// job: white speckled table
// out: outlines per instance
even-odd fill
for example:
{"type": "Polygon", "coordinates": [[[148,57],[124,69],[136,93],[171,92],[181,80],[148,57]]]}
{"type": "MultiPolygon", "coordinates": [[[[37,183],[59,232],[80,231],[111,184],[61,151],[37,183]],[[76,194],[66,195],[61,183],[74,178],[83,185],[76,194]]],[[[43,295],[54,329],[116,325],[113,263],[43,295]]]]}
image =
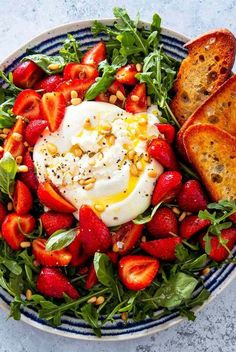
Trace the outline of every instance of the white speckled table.
{"type": "MultiPolygon", "coordinates": [[[[159,12],[163,20],[163,25],[183,33],[190,37],[195,36],[207,30],[218,27],[226,27],[230,29],[236,34],[236,0],[189,0],[185,1],[177,0],[161,0],[157,1],[151,0],[147,1],[143,0],[79,0],[26,0],[0,0],[0,61],[9,53],[34,36],[51,27],[68,22],[89,18],[112,17],[112,7],[124,5],[133,16],[139,9],[142,19],[149,20],[155,11],[159,12]]],[[[197,320],[193,323],[184,322],[170,329],[150,337],[130,341],[122,342],[122,352],[198,352],[236,352],[236,326],[235,322],[236,310],[235,296],[236,286],[236,280],[218,297],[202,311],[198,315],[197,320]]],[[[46,352],[57,351],[57,352],[86,350],[86,352],[106,352],[115,351],[118,347],[116,343],[90,342],[76,341],[44,333],[22,323],[11,320],[6,321],[7,316],[6,312],[0,311],[0,352],[46,352]]]]}

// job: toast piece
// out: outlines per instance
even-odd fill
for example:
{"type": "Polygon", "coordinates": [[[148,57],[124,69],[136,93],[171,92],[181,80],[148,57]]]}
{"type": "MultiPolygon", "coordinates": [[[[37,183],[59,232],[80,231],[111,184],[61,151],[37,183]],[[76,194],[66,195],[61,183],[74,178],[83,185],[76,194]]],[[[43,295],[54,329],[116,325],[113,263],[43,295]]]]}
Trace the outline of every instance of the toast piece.
{"type": "Polygon", "coordinates": [[[199,124],[211,124],[218,127],[235,136],[236,136],[236,74],[229,79],[219,88],[191,115],[178,132],[177,141],[178,150],[180,151],[182,155],[186,155],[183,147],[183,136],[184,132],[190,125],[199,124]]]}
{"type": "Polygon", "coordinates": [[[185,44],[185,46],[188,50],[188,55],[182,62],[175,82],[173,88],[175,94],[170,105],[173,112],[180,124],[182,125],[188,118],[228,77],[231,73],[235,58],[236,46],[236,40],[233,34],[226,29],[219,29],[207,33],[185,44]]]}
{"type": "Polygon", "coordinates": [[[212,125],[206,124],[192,125],[185,131],[183,136],[184,144],[189,159],[192,164],[201,177],[206,188],[214,201],[217,201],[223,199],[236,201],[236,138],[228,133],[212,125]]]}

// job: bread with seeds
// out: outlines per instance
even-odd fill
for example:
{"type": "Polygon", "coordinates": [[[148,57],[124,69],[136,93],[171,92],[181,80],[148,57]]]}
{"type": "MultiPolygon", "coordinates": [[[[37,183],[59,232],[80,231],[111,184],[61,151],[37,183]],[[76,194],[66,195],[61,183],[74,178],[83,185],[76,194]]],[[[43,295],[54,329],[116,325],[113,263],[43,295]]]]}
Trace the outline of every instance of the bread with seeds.
{"type": "Polygon", "coordinates": [[[173,87],[174,96],[171,102],[171,108],[181,126],[197,108],[224,82],[228,78],[231,73],[235,58],[236,46],[236,40],[233,34],[226,29],[219,29],[207,33],[185,44],[185,48],[188,50],[188,55],[182,62],[173,87]]]}

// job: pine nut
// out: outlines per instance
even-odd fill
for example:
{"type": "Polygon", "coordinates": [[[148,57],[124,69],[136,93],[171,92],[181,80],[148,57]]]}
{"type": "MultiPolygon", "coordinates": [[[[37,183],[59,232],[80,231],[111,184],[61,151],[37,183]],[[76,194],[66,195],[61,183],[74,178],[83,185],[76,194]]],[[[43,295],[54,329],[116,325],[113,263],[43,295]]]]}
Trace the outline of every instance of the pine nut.
{"type": "Polygon", "coordinates": [[[10,129],[8,128],[3,128],[2,132],[5,134],[8,134],[10,131],[10,129]]]}
{"type": "Polygon", "coordinates": [[[142,236],[141,238],[141,242],[146,242],[147,238],[146,240],[146,236],[142,236]]]}
{"type": "Polygon", "coordinates": [[[142,65],[139,63],[137,63],[136,66],[136,70],[139,72],[141,72],[142,68],[142,65]]]}
{"type": "Polygon", "coordinates": [[[183,212],[178,219],[181,223],[185,218],[186,216],[186,212],[183,212]]]}
{"type": "Polygon", "coordinates": [[[94,183],[90,183],[84,186],[85,191],[86,190],[90,190],[94,187],[94,183]]]}
{"type": "Polygon", "coordinates": [[[122,312],[121,314],[121,318],[123,321],[127,321],[128,319],[128,312],[122,312]]]}
{"type": "Polygon", "coordinates": [[[88,161],[88,163],[90,166],[94,166],[96,163],[97,162],[93,159],[92,159],[88,161]]]}
{"type": "Polygon", "coordinates": [[[105,206],[101,204],[95,204],[94,207],[97,211],[102,212],[105,210],[105,206]]]}
{"type": "Polygon", "coordinates": [[[156,178],[157,177],[157,173],[156,170],[152,170],[148,171],[148,176],[152,178],[156,178]]]}
{"type": "Polygon", "coordinates": [[[112,127],[111,124],[107,123],[105,123],[101,125],[101,128],[106,131],[111,131],[112,127]]]}
{"type": "Polygon", "coordinates": [[[14,140],[19,142],[22,141],[23,137],[22,135],[16,132],[14,132],[13,134],[12,132],[12,137],[14,140]]]}
{"type": "Polygon", "coordinates": [[[206,276],[210,273],[211,269],[209,267],[205,267],[207,268],[202,269],[201,274],[204,276],[206,276]]]}
{"type": "Polygon", "coordinates": [[[73,90],[72,90],[70,94],[71,95],[71,99],[74,99],[78,97],[78,95],[77,91],[73,90]]]}
{"type": "Polygon", "coordinates": [[[56,145],[52,143],[48,143],[47,145],[47,149],[50,154],[52,155],[56,154],[58,150],[56,145]]]}
{"type": "Polygon", "coordinates": [[[142,162],[140,161],[139,160],[136,164],[136,166],[139,171],[143,171],[144,168],[142,162]]]}
{"type": "Polygon", "coordinates": [[[138,122],[138,123],[140,126],[144,126],[147,125],[147,120],[145,118],[141,118],[138,122]]]}
{"type": "Polygon", "coordinates": [[[174,213],[174,214],[178,215],[182,212],[176,207],[173,207],[172,210],[174,213]]]}
{"type": "Polygon", "coordinates": [[[147,98],[147,105],[150,106],[151,106],[151,99],[149,95],[147,98]]]}
{"type": "Polygon", "coordinates": [[[112,248],[113,252],[117,253],[118,251],[119,253],[119,248],[117,244],[118,243],[114,243],[113,247],[112,248]]]}
{"type": "Polygon", "coordinates": [[[148,139],[147,138],[147,136],[143,134],[139,134],[138,138],[139,136],[139,139],[144,140],[148,139]]]}
{"type": "Polygon", "coordinates": [[[18,173],[19,172],[25,173],[29,171],[28,167],[25,165],[19,165],[17,169],[18,173]]]}
{"type": "Polygon", "coordinates": [[[27,289],[26,292],[25,297],[26,295],[26,298],[28,301],[32,299],[32,291],[29,289],[27,289]]]}
{"type": "Polygon", "coordinates": [[[80,104],[82,102],[81,98],[72,98],[71,100],[71,104],[74,106],[76,106],[80,104]]]}
{"type": "Polygon", "coordinates": [[[125,100],[125,97],[123,93],[122,93],[119,89],[116,93],[117,98],[122,101],[125,100]]]}
{"type": "Polygon", "coordinates": [[[58,65],[60,64],[50,64],[49,66],[48,64],[48,69],[52,71],[54,71],[58,70],[60,66],[58,65]]]}
{"type": "Polygon", "coordinates": [[[1,140],[2,139],[6,139],[7,135],[2,133],[0,135],[1,140]]]}
{"type": "Polygon", "coordinates": [[[109,103],[114,104],[115,104],[117,100],[117,96],[115,95],[111,95],[109,99],[109,103]]]}
{"type": "Polygon", "coordinates": [[[136,154],[135,150],[130,150],[127,155],[129,160],[133,160],[136,154]]]}
{"type": "Polygon", "coordinates": [[[84,185],[85,180],[83,179],[81,179],[78,181],[80,185],[84,185]]]}
{"type": "Polygon", "coordinates": [[[98,299],[94,296],[92,297],[89,299],[88,299],[87,303],[92,304],[94,304],[97,300],[98,299]]]}
{"type": "Polygon", "coordinates": [[[13,209],[13,203],[12,202],[8,202],[7,206],[7,210],[10,211],[14,210],[13,209]]]}
{"type": "Polygon", "coordinates": [[[28,142],[24,142],[24,146],[26,147],[30,147],[29,146],[28,142]]]}
{"type": "Polygon", "coordinates": [[[36,267],[40,266],[39,262],[36,260],[34,260],[33,263],[34,266],[36,267]]]}
{"type": "Polygon", "coordinates": [[[86,185],[88,185],[88,184],[96,182],[96,178],[90,178],[84,181],[85,186],[86,185]]]}
{"type": "Polygon", "coordinates": [[[84,127],[85,128],[90,128],[91,126],[91,122],[89,118],[87,118],[86,120],[85,118],[84,127]]]}
{"type": "Polygon", "coordinates": [[[79,147],[77,148],[75,148],[73,152],[75,156],[80,157],[82,156],[83,152],[79,147]]]}
{"type": "Polygon", "coordinates": [[[131,100],[135,102],[139,101],[140,97],[139,99],[139,96],[135,95],[131,95],[131,100]]]}
{"type": "Polygon", "coordinates": [[[109,136],[108,141],[109,145],[113,145],[115,142],[115,137],[116,136],[113,135],[109,136]]]}
{"type": "Polygon", "coordinates": [[[135,164],[132,163],[130,167],[130,173],[134,176],[138,176],[138,170],[135,164]]]}
{"type": "Polygon", "coordinates": [[[16,158],[16,162],[17,164],[21,164],[23,160],[23,157],[21,156],[17,156],[16,158]]]}
{"type": "Polygon", "coordinates": [[[27,241],[23,241],[22,243],[21,241],[20,247],[23,248],[27,248],[31,247],[31,242],[27,241]]]}
{"type": "Polygon", "coordinates": [[[105,299],[104,296],[100,296],[96,299],[96,303],[94,304],[99,305],[100,305],[104,303],[105,299]]]}

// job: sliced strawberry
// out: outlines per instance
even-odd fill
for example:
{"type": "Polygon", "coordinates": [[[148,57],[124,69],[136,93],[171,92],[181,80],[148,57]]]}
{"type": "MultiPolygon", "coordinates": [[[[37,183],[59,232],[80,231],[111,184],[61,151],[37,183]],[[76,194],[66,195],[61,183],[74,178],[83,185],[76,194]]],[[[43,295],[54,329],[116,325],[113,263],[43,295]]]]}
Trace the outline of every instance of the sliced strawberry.
{"type": "Polygon", "coordinates": [[[65,99],[62,93],[58,92],[50,92],[52,93],[47,93],[43,95],[40,108],[41,110],[42,116],[46,121],[47,119],[49,129],[51,132],[55,132],[59,127],[63,119],[65,114],[66,104],[65,99]]]}
{"type": "Polygon", "coordinates": [[[63,75],[65,80],[76,79],[84,80],[89,79],[94,79],[98,77],[99,75],[99,73],[97,69],[92,66],[83,64],[75,63],[70,63],[65,66],[63,75]]]}
{"type": "Polygon", "coordinates": [[[178,170],[178,164],[174,153],[172,148],[168,142],[162,139],[158,138],[159,139],[153,139],[149,145],[147,149],[149,155],[159,162],[162,166],[169,170],[178,170]]]}
{"type": "Polygon", "coordinates": [[[116,95],[117,91],[120,91],[124,96],[125,94],[125,89],[123,85],[116,80],[114,81],[113,82],[108,89],[108,92],[111,94],[116,95]]]}
{"type": "Polygon", "coordinates": [[[26,128],[25,133],[25,139],[28,143],[30,146],[34,146],[36,143],[38,139],[47,126],[48,125],[47,121],[43,120],[32,120],[30,122],[26,128]]]}
{"type": "Polygon", "coordinates": [[[0,202],[0,226],[2,225],[3,221],[4,221],[6,216],[7,216],[7,211],[4,205],[0,202]]]}
{"type": "Polygon", "coordinates": [[[84,251],[89,255],[93,255],[97,251],[106,252],[111,245],[111,236],[107,227],[88,205],[83,205],[80,209],[79,213],[81,241],[83,245],[84,251]]]}
{"type": "Polygon", "coordinates": [[[40,105],[41,97],[38,93],[31,89],[26,89],[18,94],[13,107],[13,112],[15,115],[19,115],[24,117],[30,120],[39,119],[40,117],[40,105]]]}
{"type": "MultiPolygon", "coordinates": [[[[220,244],[219,239],[217,236],[212,236],[210,242],[211,248],[209,256],[211,259],[217,262],[221,262],[225,260],[229,255],[229,252],[220,244]]],[[[235,244],[236,244],[236,228],[229,228],[231,229],[226,229],[222,230],[221,235],[223,240],[227,241],[226,245],[230,251],[233,249],[235,244]]],[[[200,243],[203,249],[205,250],[205,245],[204,236],[203,234],[200,238],[200,243]]]]}
{"type": "Polygon", "coordinates": [[[157,127],[160,133],[163,134],[166,140],[169,144],[172,144],[174,141],[176,133],[176,131],[173,125],[169,124],[164,124],[165,123],[161,124],[156,124],[157,127]]]}
{"type": "Polygon", "coordinates": [[[177,245],[181,243],[182,239],[179,237],[174,237],[170,238],[164,238],[147,242],[141,243],[140,246],[142,249],[151,255],[159,259],[166,261],[173,261],[177,258],[176,257],[175,253],[177,245]]]}
{"type": "Polygon", "coordinates": [[[82,64],[91,65],[95,67],[96,69],[98,66],[98,64],[106,59],[106,47],[103,41],[101,41],[95,45],[83,55],[81,62],[82,64]]]}
{"type": "Polygon", "coordinates": [[[185,211],[197,213],[201,210],[202,210],[206,209],[208,202],[205,194],[199,181],[195,180],[187,180],[189,181],[185,182],[180,191],[177,198],[177,202],[180,208],[185,211]]]}
{"type": "Polygon", "coordinates": [[[137,84],[128,96],[125,103],[125,109],[126,111],[134,114],[135,113],[143,112],[147,111],[147,103],[146,86],[144,83],[140,83],[138,84],[137,84]],[[134,97],[135,95],[136,99],[134,101],[134,97]]]}
{"type": "Polygon", "coordinates": [[[50,236],[55,232],[62,229],[67,229],[71,228],[74,219],[72,214],[62,213],[50,211],[48,211],[40,216],[40,218],[42,222],[43,227],[47,235],[50,236]]]}
{"type": "Polygon", "coordinates": [[[95,101],[102,102],[107,102],[108,104],[109,100],[109,94],[105,92],[103,92],[99,94],[95,99],[95,101]]]}
{"type": "Polygon", "coordinates": [[[21,119],[17,119],[15,124],[12,128],[10,132],[8,134],[6,140],[5,138],[3,149],[4,147],[4,152],[10,152],[15,159],[17,156],[21,156],[23,155],[25,150],[24,141],[24,134],[26,123],[26,122],[21,119]],[[19,138],[15,138],[15,135],[12,133],[17,133],[19,138]]]}
{"type": "Polygon", "coordinates": [[[236,224],[236,212],[232,214],[229,218],[232,222],[236,224]]]}
{"type": "Polygon", "coordinates": [[[163,208],[158,209],[153,217],[150,222],[147,223],[147,228],[149,232],[153,237],[160,238],[165,237],[169,237],[174,234],[177,235],[178,233],[178,225],[176,217],[173,212],[169,208],[165,207],[161,207],[163,208]]]}
{"type": "Polygon", "coordinates": [[[138,81],[136,77],[135,76],[138,72],[135,64],[128,64],[128,65],[121,67],[118,69],[115,76],[117,81],[120,83],[130,85],[135,85],[138,81]]]}
{"type": "Polygon", "coordinates": [[[138,291],[143,289],[150,285],[153,280],[157,274],[159,267],[159,263],[156,259],[149,257],[145,256],[133,255],[129,255],[122,258],[119,262],[118,267],[119,275],[120,279],[125,286],[130,290],[138,291]]]}
{"type": "Polygon", "coordinates": [[[111,251],[107,252],[106,254],[109,258],[112,263],[115,264],[118,262],[118,253],[111,251]]]}
{"type": "Polygon", "coordinates": [[[162,174],[158,179],[152,196],[152,205],[154,206],[160,202],[168,202],[172,201],[176,197],[180,190],[182,185],[182,176],[179,172],[175,171],[167,171],[162,174]]]}
{"type": "Polygon", "coordinates": [[[78,292],[72,285],[67,278],[63,275],[59,269],[55,268],[43,268],[40,273],[37,279],[37,283],[36,284],[38,292],[46,296],[54,298],[63,298],[64,294],[67,294],[70,298],[75,299],[79,298],[79,294],[78,292]]]}
{"type": "Polygon", "coordinates": [[[89,259],[89,255],[84,252],[82,244],[80,232],[78,230],[78,233],[76,237],[72,243],[68,246],[68,249],[72,255],[72,258],[70,264],[71,265],[75,267],[85,264],[88,260],[89,259]]]}
{"type": "Polygon", "coordinates": [[[27,151],[24,156],[23,159],[23,164],[27,166],[28,168],[28,172],[25,173],[21,173],[20,177],[23,182],[34,192],[37,192],[38,187],[39,183],[35,173],[33,161],[32,159],[29,151],[27,151]]]}
{"type": "Polygon", "coordinates": [[[24,62],[19,64],[13,72],[13,83],[17,86],[24,89],[28,88],[32,88],[37,81],[43,76],[43,70],[33,62],[31,61],[26,61],[24,62]]]}
{"type": "Polygon", "coordinates": [[[196,234],[204,229],[205,229],[211,224],[210,220],[202,219],[201,219],[196,215],[191,215],[189,216],[188,216],[181,222],[180,227],[180,236],[183,238],[189,239],[196,234]]]}
{"type": "Polygon", "coordinates": [[[56,75],[52,75],[45,77],[45,78],[34,85],[34,89],[37,90],[43,90],[43,93],[46,93],[55,91],[56,87],[63,81],[63,79],[60,75],[54,74],[56,75]]]}
{"type": "Polygon", "coordinates": [[[71,91],[75,91],[78,93],[78,97],[82,99],[84,98],[86,92],[90,86],[94,83],[94,79],[88,79],[84,80],[78,79],[74,79],[70,81],[64,81],[57,86],[56,90],[57,92],[61,92],[63,94],[67,104],[70,104],[71,100],[71,91]]]}
{"type": "Polygon", "coordinates": [[[22,181],[18,180],[17,179],[15,186],[13,198],[13,202],[14,208],[17,214],[19,215],[23,215],[28,213],[31,209],[33,205],[33,198],[29,189],[22,181]]]}
{"type": "Polygon", "coordinates": [[[47,182],[40,183],[37,192],[40,202],[52,210],[64,213],[73,213],[77,209],[66,200],[55,190],[53,186],[50,182],[46,181],[47,182]]]}
{"type": "Polygon", "coordinates": [[[113,232],[112,238],[113,250],[121,255],[124,255],[132,249],[134,248],[137,242],[141,236],[144,226],[145,225],[141,225],[135,224],[131,221],[127,223],[122,225],[114,234],[113,232]]]}
{"type": "Polygon", "coordinates": [[[21,216],[15,213],[12,213],[7,215],[2,225],[2,233],[3,237],[9,245],[13,250],[21,250],[21,245],[20,247],[21,242],[28,240],[27,239],[24,234],[29,234],[34,230],[36,223],[35,224],[35,219],[30,215],[29,214],[25,215],[21,215],[21,216]]]}
{"type": "Polygon", "coordinates": [[[70,263],[72,256],[70,252],[66,249],[65,248],[60,250],[50,251],[46,251],[46,244],[47,240],[42,238],[38,238],[38,239],[33,240],[32,247],[32,251],[35,258],[38,263],[44,266],[66,266],[70,263]]]}
{"type": "Polygon", "coordinates": [[[90,289],[98,283],[98,281],[96,273],[93,262],[90,266],[87,277],[86,276],[85,288],[89,290],[90,289]]]}

